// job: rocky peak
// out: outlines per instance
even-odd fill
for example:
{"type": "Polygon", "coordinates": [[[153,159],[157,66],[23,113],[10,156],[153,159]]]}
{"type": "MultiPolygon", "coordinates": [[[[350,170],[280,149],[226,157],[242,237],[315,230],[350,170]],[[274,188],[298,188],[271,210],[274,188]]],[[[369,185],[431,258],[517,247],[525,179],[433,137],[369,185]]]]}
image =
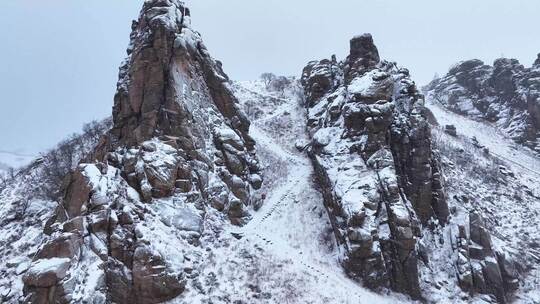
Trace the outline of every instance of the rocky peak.
{"type": "Polygon", "coordinates": [[[520,73],[524,72],[525,68],[520,63],[517,59],[503,58],[499,58],[494,61],[493,66],[493,73],[491,76],[492,86],[503,93],[511,94],[515,89],[514,78],[519,76],[520,73]]]}
{"type": "Polygon", "coordinates": [[[449,69],[449,74],[455,75],[459,73],[467,72],[471,71],[476,68],[484,65],[484,62],[478,59],[474,59],[470,60],[464,61],[458,63],[449,69]]]}
{"type": "Polygon", "coordinates": [[[476,59],[461,62],[451,67],[448,74],[454,76],[457,82],[463,86],[468,88],[474,92],[481,93],[481,85],[478,85],[487,77],[486,75],[490,74],[492,69],[489,65],[485,65],[483,61],[476,59]]]}
{"type": "Polygon", "coordinates": [[[380,62],[380,59],[377,47],[375,45],[371,34],[364,34],[362,35],[356,36],[350,40],[350,53],[345,62],[345,78],[347,82],[353,79],[355,76],[360,75],[366,71],[371,69],[380,62]]]}
{"type": "Polygon", "coordinates": [[[342,263],[348,274],[371,288],[389,287],[417,298],[422,297],[419,285],[417,239],[420,235],[421,227],[436,219],[442,224],[447,221],[448,211],[436,157],[432,154],[430,129],[423,111],[422,98],[406,69],[399,68],[394,64],[380,59],[371,35],[367,34],[351,39],[351,53],[345,61],[338,63],[328,60],[310,62],[303,71],[302,82],[308,102],[308,130],[312,140],[309,151],[338,241],[346,253],[342,263]]]}
{"type": "Polygon", "coordinates": [[[128,57],[120,68],[118,87],[114,100],[113,114],[114,126],[104,137],[90,158],[66,178],[64,198],[47,224],[45,231],[50,237],[35,256],[31,269],[24,278],[26,299],[33,303],[106,303],[159,303],[173,299],[185,291],[187,272],[201,255],[186,256],[201,249],[201,239],[205,233],[207,214],[219,219],[212,225],[227,224],[225,220],[241,226],[248,216],[247,207],[256,201],[255,194],[262,184],[253,141],[248,134],[250,123],[239,108],[220,63],[210,56],[198,33],[190,27],[190,10],[177,0],[146,0],[137,21],[133,22],[128,57]],[[85,291],[75,289],[84,284],[85,291]],[[174,243],[175,249],[170,249],[168,243],[174,243]]]}
{"type": "Polygon", "coordinates": [[[360,58],[370,65],[377,64],[380,60],[378,50],[374,43],[373,39],[370,33],[357,36],[353,37],[350,41],[350,54],[348,58],[349,61],[356,61],[360,58]]]}
{"type": "Polygon", "coordinates": [[[540,52],[537,56],[537,58],[534,63],[533,66],[540,66],[540,52]]]}
{"type": "Polygon", "coordinates": [[[497,123],[507,134],[518,142],[540,151],[538,132],[540,128],[540,110],[538,101],[540,96],[540,81],[537,64],[530,68],[524,67],[517,59],[500,58],[495,60],[492,66],[484,64],[479,60],[470,60],[459,63],[450,69],[448,74],[430,83],[426,88],[428,97],[441,103],[452,111],[497,123]]]}
{"type": "Polygon", "coordinates": [[[206,121],[201,117],[193,117],[191,111],[193,99],[198,99],[202,102],[211,101],[225,117],[227,123],[237,129],[252,149],[253,143],[247,134],[249,122],[237,107],[237,102],[227,85],[228,77],[223,71],[220,63],[211,58],[199,34],[192,29],[190,23],[190,12],[180,0],[153,0],[145,2],[139,20],[133,23],[130,45],[128,52],[129,56],[120,69],[120,77],[113,110],[114,124],[113,134],[122,142],[132,145],[141,143],[155,136],[169,136],[180,137],[190,135],[197,137],[205,136],[196,132],[191,125],[194,119],[200,119],[200,123],[206,121]]]}

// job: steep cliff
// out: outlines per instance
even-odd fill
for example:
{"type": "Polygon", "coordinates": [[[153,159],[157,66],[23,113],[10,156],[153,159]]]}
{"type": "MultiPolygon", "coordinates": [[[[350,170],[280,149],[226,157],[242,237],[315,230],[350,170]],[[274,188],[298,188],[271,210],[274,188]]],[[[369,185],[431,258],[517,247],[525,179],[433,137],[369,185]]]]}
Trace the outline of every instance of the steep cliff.
{"type": "Polygon", "coordinates": [[[208,225],[206,219],[208,212],[223,211],[222,220],[228,219],[235,224],[243,224],[247,215],[246,207],[254,202],[254,190],[262,186],[253,140],[248,136],[249,122],[239,108],[220,63],[211,58],[198,33],[190,28],[190,10],[177,0],[146,0],[139,18],[133,24],[128,57],[120,69],[120,77],[113,110],[114,127],[101,141],[91,157],[66,178],[64,198],[44,230],[49,236],[35,255],[32,263],[24,277],[26,300],[33,303],[113,302],[118,303],[159,303],[176,297],[182,293],[199,257],[200,241],[208,225]]]}
{"type": "Polygon", "coordinates": [[[443,172],[440,151],[432,143],[432,129],[428,122],[429,111],[424,107],[424,99],[411,79],[408,70],[381,59],[369,33],[351,39],[349,56],[340,63],[335,59],[310,62],[304,69],[302,77],[308,111],[307,129],[312,139],[307,151],[311,157],[338,243],[343,249],[342,265],[350,276],[373,289],[389,288],[409,295],[413,298],[434,301],[442,299],[435,296],[444,287],[450,290],[457,285],[467,292],[493,295],[493,301],[505,302],[508,295],[516,289],[518,277],[515,263],[505,252],[503,244],[495,252],[491,240],[491,236],[480,214],[467,210],[452,198],[452,216],[449,209],[443,172]]]}
{"type": "Polygon", "coordinates": [[[351,276],[362,279],[365,284],[373,288],[384,286],[409,294],[415,298],[421,298],[418,273],[418,261],[417,240],[421,235],[422,225],[444,224],[447,220],[448,213],[437,164],[431,148],[430,128],[424,116],[423,100],[407,70],[398,68],[395,64],[380,60],[371,36],[367,34],[351,39],[350,54],[345,61],[338,63],[335,59],[309,63],[303,72],[302,81],[306,92],[308,111],[308,129],[312,138],[310,153],[340,245],[345,249],[344,266],[351,276]]]}

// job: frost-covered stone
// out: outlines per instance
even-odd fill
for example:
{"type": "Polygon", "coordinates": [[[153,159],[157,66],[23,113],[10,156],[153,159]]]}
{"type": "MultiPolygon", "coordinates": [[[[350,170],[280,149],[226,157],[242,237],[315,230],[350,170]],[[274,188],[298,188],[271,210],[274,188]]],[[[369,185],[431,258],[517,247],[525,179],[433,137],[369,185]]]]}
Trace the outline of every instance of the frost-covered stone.
{"type": "Polygon", "coordinates": [[[446,125],[445,128],[445,132],[450,135],[455,137],[456,135],[457,137],[457,130],[455,126],[453,125],[446,125]]]}
{"type": "Polygon", "coordinates": [[[184,291],[185,285],[185,281],[182,274],[178,274],[171,271],[164,262],[162,257],[153,253],[148,247],[141,246],[136,249],[134,253],[134,259],[132,272],[133,280],[133,288],[137,297],[136,301],[140,303],[159,303],[173,299],[184,291]]]}
{"type": "Polygon", "coordinates": [[[349,275],[360,280],[370,288],[389,287],[417,298],[422,298],[419,284],[417,240],[420,235],[421,223],[426,224],[435,217],[442,223],[446,221],[448,212],[437,166],[437,160],[432,154],[430,129],[424,115],[421,96],[406,72],[390,62],[381,61],[371,35],[366,34],[352,39],[350,53],[346,60],[338,63],[335,59],[309,63],[303,72],[301,81],[305,89],[308,111],[308,131],[312,138],[309,151],[339,243],[346,252],[342,262],[349,275]]]}

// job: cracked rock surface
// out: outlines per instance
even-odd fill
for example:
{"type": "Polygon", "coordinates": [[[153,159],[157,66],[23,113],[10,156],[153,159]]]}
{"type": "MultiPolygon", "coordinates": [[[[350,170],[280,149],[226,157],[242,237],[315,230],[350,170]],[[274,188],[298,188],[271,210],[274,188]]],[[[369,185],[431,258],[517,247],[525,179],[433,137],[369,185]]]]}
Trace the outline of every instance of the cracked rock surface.
{"type": "Polygon", "coordinates": [[[67,177],[64,198],[46,225],[47,239],[33,259],[32,265],[24,278],[26,301],[33,303],[113,302],[118,303],[159,303],[175,298],[185,290],[187,279],[197,261],[200,239],[205,233],[205,218],[210,209],[221,212],[223,220],[238,225],[244,224],[248,215],[246,208],[254,203],[254,191],[262,186],[253,140],[248,134],[250,123],[240,109],[219,62],[211,58],[198,33],[190,27],[190,11],[182,2],[174,0],[151,0],[144,3],[139,19],[133,23],[128,56],[120,69],[118,88],[114,100],[112,129],[103,137],[92,155],[67,177]]]}
{"type": "Polygon", "coordinates": [[[343,265],[349,274],[371,288],[389,287],[417,298],[423,297],[419,286],[417,240],[421,235],[421,225],[446,223],[448,212],[438,170],[437,160],[432,154],[430,128],[424,115],[423,100],[407,70],[386,61],[381,61],[371,35],[366,34],[352,39],[350,43],[350,55],[340,63],[335,59],[310,62],[304,70],[302,77],[308,111],[308,129],[312,139],[309,152],[325,199],[325,203],[331,217],[337,239],[345,251],[343,265]]]}

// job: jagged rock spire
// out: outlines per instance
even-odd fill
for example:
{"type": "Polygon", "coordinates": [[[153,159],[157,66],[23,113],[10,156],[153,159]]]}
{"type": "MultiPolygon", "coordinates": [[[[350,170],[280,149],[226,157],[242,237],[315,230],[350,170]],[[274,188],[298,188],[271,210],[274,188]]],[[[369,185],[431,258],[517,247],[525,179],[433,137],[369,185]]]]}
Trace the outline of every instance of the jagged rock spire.
{"type": "Polygon", "coordinates": [[[371,35],[365,34],[352,39],[350,53],[345,61],[338,63],[328,60],[310,62],[304,70],[302,78],[308,104],[308,130],[313,139],[309,153],[315,167],[318,179],[339,243],[346,253],[342,262],[348,274],[371,288],[390,287],[418,299],[422,298],[418,268],[417,240],[420,235],[421,226],[436,218],[445,223],[449,214],[439,172],[438,161],[431,149],[431,136],[429,126],[423,112],[422,97],[406,69],[398,68],[395,64],[381,60],[371,35]]]}
{"type": "Polygon", "coordinates": [[[252,147],[253,143],[247,133],[250,123],[238,108],[236,99],[227,86],[228,77],[222,70],[220,63],[211,58],[199,34],[190,28],[190,12],[183,2],[175,0],[154,0],[145,2],[139,20],[133,23],[130,46],[128,50],[129,56],[120,70],[120,77],[113,110],[114,126],[113,133],[122,143],[137,144],[156,136],[164,135],[188,138],[183,141],[189,141],[190,136],[201,137],[189,125],[194,119],[190,103],[194,100],[207,104],[213,104],[227,118],[227,123],[240,131],[243,138],[248,142],[248,146],[252,147]]]}
{"type": "Polygon", "coordinates": [[[94,151],[93,158],[82,164],[67,178],[64,199],[46,226],[46,232],[52,236],[35,257],[33,269],[25,278],[25,291],[29,303],[161,303],[175,298],[184,291],[187,280],[186,263],[199,257],[183,258],[187,252],[197,251],[205,228],[206,214],[213,213],[223,225],[226,219],[235,224],[243,224],[248,215],[247,206],[254,203],[255,190],[262,186],[253,140],[248,135],[249,121],[239,109],[220,64],[210,56],[199,35],[190,26],[190,12],[181,1],[174,0],[146,0],[137,22],[133,22],[128,57],[120,69],[120,78],[113,108],[114,126],[94,151]],[[61,261],[45,271],[39,265],[47,264],[46,258],[61,261]],[[164,245],[174,241],[174,251],[164,245]],[[90,270],[93,284],[88,283],[90,270]],[[83,285],[85,291],[74,290],[83,285]]]}

